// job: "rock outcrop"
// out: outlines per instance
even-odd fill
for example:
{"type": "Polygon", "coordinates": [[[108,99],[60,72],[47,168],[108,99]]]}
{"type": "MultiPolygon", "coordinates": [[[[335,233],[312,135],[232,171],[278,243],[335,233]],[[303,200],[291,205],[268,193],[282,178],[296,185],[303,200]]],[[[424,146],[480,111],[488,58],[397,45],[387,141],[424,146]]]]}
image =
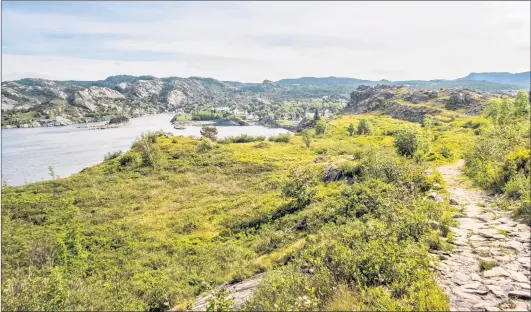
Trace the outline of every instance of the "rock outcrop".
{"type": "Polygon", "coordinates": [[[351,99],[345,110],[346,112],[360,114],[375,111],[381,111],[389,114],[395,118],[416,122],[421,122],[426,115],[434,115],[440,113],[442,110],[426,106],[416,106],[414,105],[433,98],[436,93],[430,90],[426,91],[410,91],[400,86],[376,85],[378,86],[361,86],[351,93],[351,99]],[[403,103],[408,101],[412,103],[403,103]]]}
{"type": "Polygon", "coordinates": [[[375,86],[360,86],[350,94],[350,99],[344,111],[351,113],[365,113],[373,111],[380,111],[388,114],[396,118],[416,122],[421,122],[426,115],[436,115],[441,113],[441,109],[437,108],[443,105],[448,110],[458,110],[470,115],[476,115],[482,112],[486,106],[490,97],[503,95],[500,93],[489,93],[476,91],[469,89],[444,89],[434,90],[426,89],[422,90],[412,89],[397,85],[377,85],[375,86]]]}

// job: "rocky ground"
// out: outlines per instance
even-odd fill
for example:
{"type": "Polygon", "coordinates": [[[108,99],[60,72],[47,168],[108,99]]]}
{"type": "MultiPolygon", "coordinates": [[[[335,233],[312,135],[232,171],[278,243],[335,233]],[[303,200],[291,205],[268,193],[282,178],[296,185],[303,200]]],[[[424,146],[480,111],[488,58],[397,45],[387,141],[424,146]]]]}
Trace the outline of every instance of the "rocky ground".
{"type": "MultiPolygon", "coordinates": [[[[227,291],[229,298],[233,299],[233,304],[232,308],[237,309],[243,305],[253,294],[255,290],[258,286],[263,276],[263,272],[241,282],[231,285],[222,285],[221,288],[223,288],[227,291]]],[[[191,311],[206,311],[208,305],[208,301],[213,295],[208,293],[198,297],[198,298],[190,310],[191,311]]]]}
{"type": "Polygon", "coordinates": [[[377,111],[385,112],[395,118],[415,122],[421,122],[426,115],[436,116],[440,115],[443,109],[454,111],[458,110],[469,115],[477,115],[481,113],[487,105],[490,98],[510,94],[502,92],[487,92],[464,88],[452,89],[413,89],[398,85],[378,85],[374,86],[362,85],[352,92],[348,103],[345,112],[356,113],[356,114],[377,111]]]}
{"type": "Polygon", "coordinates": [[[460,169],[464,162],[460,160],[457,164],[439,167],[439,171],[445,179],[451,200],[460,205],[463,209],[462,216],[458,217],[459,226],[451,229],[455,236],[454,249],[450,252],[442,252],[434,255],[441,259],[436,270],[438,280],[448,296],[452,310],[459,311],[473,310],[478,311],[531,311],[530,262],[530,227],[512,220],[509,213],[496,207],[494,198],[483,191],[464,186],[462,182],[462,173],[460,169]]]}

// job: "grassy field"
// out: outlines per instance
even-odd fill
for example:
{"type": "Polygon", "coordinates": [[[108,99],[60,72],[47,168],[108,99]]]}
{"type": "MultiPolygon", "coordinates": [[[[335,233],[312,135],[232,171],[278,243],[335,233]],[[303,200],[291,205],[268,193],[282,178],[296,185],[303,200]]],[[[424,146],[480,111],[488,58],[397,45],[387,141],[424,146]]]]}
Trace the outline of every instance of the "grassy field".
{"type": "Polygon", "coordinates": [[[452,224],[452,210],[446,201],[440,203],[424,199],[436,182],[444,195],[444,184],[437,173],[426,175],[425,170],[461,158],[464,151],[472,147],[479,128],[465,127],[472,117],[461,117],[427,126],[396,120],[384,115],[342,115],[329,122],[323,134],[310,130],[309,148],[299,134],[284,142],[219,143],[163,134],[150,134],[135,142],[131,151],[67,178],[16,187],[3,187],[2,195],[2,303],[5,310],[164,310],[176,306],[184,309],[202,292],[227,281],[238,281],[262,271],[270,272],[246,308],[263,310],[368,309],[444,310],[448,308],[445,296],[435,283],[429,267],[428,249],[449,249],[448,227],[452,224]],[[429,150],[416,158],[397,155],[393,136],[404,127],[413,127],[429,139],[429,150]],[[349,135],[348,125],[356,127],[363,118],[373,126],[371,135],[349,135]],[[325,182],[331,166],[343,177],[337,181],[325,182]]]}

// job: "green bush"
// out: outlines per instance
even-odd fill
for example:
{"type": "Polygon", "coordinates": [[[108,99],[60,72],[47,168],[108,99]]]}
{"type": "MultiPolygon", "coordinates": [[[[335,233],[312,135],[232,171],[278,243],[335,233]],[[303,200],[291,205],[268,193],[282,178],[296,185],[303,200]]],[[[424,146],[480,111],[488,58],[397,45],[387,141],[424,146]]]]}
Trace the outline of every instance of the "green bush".
{"type": "Polygon", "coordinates": [[[122,155],[122,151],[118,151],[116,152],[111,152],[107,153],[104,157],[104,161],[107,161],[117,158],[122,155]]]}
{"type": "Polygon", "coordinates": [[[291,134],[285,133],[287,134],[277,134],[279,135],[269,137],[269,141],[276,142],[289,143],[291,140],[291,134]]]}
{"type": "Polygon", "coordinates": [[[282,195],[287,198],[291,198],[295,199],[298,207],[302,207],[310,203],[315,195],[317,191],[316,186],[318,182],[319,172],[315,167],[304,167],[302,168],[295,168],[291,170],[288,179],[284,184],[282,190],[282,195]]]}
{"type": "Polygon", "coordinates": [[[353,136],[354,132],[355,134],[356,128],[351,122],[347,128],[347,129],[349,136],[353,136]]]}
{"type": "Polygon", "coordinates": [[[138,151],[142,159],[142,165],[150,167],[154,169],[160,169],[164,165],[165,161],[164,155],[160,149],[159,145],[153,144],[156,142],[156,138],[162,134],[158,133],[149,133],[145,134],[142,134],[140,138],[136,139],[133,144],[133,150],[138,151]]]}
{"type": "Polygon", "coordinates": [[[315,127],[315,131],[316,135],[325,135],[328,129],[328,123],[325,121],[321,119],[320,119],[316,122],[315,127]]]}
{"type": "Polygon", "coordinates": [[[429,148],[429,141],[418,128],[412,126],[408,126],[401,129],[397,131],[394,135],[394,145],[396,149],[399,154],[407,157],[411,157],[419,155],[423,155],[428,152],[429,148]]]}
{"type": "Polygon", "coordinates": [[[196,151],[199,153],[204,153],[209,151],[215,148],[215,143],[211,140],[205,137],[204,137],[200,140],[199,141],[196,151]]]}
{"type": "Polygon", "coordinates": [[[371,122],[365,119],[361,119],[359,123],[357,129],[357,134],[360,135],[369,135],[373,133],[373,126],[371,122]]]}
{"type": "Polygon", "coordinates": [[[301,131],[301,135],[304,143],[306,147],[307,148],[309,149],[311,145],[312,140],[312,136],[310,131],[309,129],[305,129],[301,131]]]}
{"type": "Polygon", "coordinates": [[[207,300],[207,306],[206,311],[209,312],[217,312],[228,311],[232,310],[233,300],[229,298],[228,294],[225,289],[221,288],[213,292],[212,297],[207,300]]]}
{"type": "Polygon", "coordinates": [[[256,142],[260,142],[265,140],[265,136],[251,136],[247,134],[242,134],[242,135],[234,137],[227,137],[218,141],[222,144],[235,143],[245,143],[256,142]]]}
{"type": "Polygon", "coordinates": [[[132,151],[131,151],[119,157],[119,162],[121,166],[129,166],[127,165],[137,166],[141,164],[142,163],[142,159],[140,154],[136,152],[132,151]]]}
{"type": "Polygon", "coordinates": [[[328,153],[328,149],[326,148],[323,147],[316,149],[315,152],[320,155],[326,155],[328,153]]]}
{"type": "Polygon", "coordinates": [[[529,176],[526,177],[523,173],[517,173],[516,175],[512,176],[510,180],[503,186],[503,190],[506,195],[510,198],[518,200],[519,199],[525,199],[529,197],[530,191],[530,185],[529,176]]]}

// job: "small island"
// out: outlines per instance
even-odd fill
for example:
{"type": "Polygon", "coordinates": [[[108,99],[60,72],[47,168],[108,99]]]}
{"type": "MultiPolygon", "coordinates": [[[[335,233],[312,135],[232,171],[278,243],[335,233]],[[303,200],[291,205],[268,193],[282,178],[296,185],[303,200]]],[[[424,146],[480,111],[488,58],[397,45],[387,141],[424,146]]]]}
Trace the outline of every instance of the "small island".
{"type": "Polygon", "coordinates": [[[189,124],[191,122],[195,122],[196,126],[198,122],[204,122],[204,124],[226,125],[239,126],[246,126],[250,124],[245,120],[244,121],[245,116],[241,115],[231,114],[230,112],[223,110],[217,110],[211,109],[209,110],[205,110],[192,112],[189,114],[182,113],[177,113],[170,121],[175,129],[185,129],[185,125],[189,124]]]}
{"type": "Polygon", "coordinates": [[[117,128],[130,124],[130,120],[128,117],[124,116],[118,116],[110,119],[108,123],[103,125],[90,126],[88,127],[92,130],[102,129],[117,128]]]}

